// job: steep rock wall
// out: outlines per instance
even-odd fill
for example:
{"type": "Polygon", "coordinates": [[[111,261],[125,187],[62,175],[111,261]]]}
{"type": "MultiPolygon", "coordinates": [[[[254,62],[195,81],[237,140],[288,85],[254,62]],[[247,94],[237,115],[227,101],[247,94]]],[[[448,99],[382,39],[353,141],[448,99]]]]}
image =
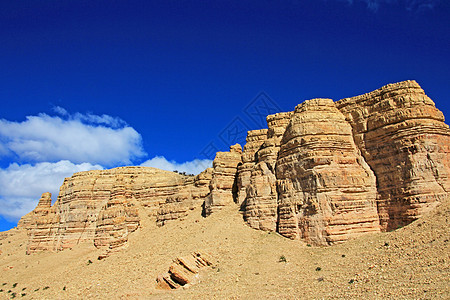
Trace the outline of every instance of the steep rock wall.
{"type": "Polygon", "coordinates": [[[335,102],[329,99],[315,99],[306,101],[296,107],[294,112],[278,113],[267,117],[268,129],[249,131],[243,152],[240,145],[231,146],[229,152],[218,152],[211,168],[194,177],[151,168],[129,167],[77,173],[64,181],[56,203],[52,206],[50,193],[43,194],[36,209],[22,218],[17,226],[27,228],[29,238],[27,253],[45,250],[59,251],[85,241],[105,250],[105,256],[126,246],[129,234],[138,229],[144,220],[161,226],[173,220],[183,218],[193,209],[203,205],[205,217],[227,205],[238,204],[248,225],[256,229],[278,232],[286,237],[303,239],[313,244],[333,244],[364,233],[395,229],[417,219],[423,213],[435,207],[450,194],[450,132],[441,113],[416,82],[407,81],[385,86],[373,92],[335,102]]]}
{"type": "Polygon", "coordinates": [[[242,149],[241,145],[237,144],[230,147],[230,152],[217,152],[213,164],[212,178],[209,186],[210,192],[205,200],[204,207],[204,215],[207,216],[227,205],[233,204],[237,194],[236,175],[238,166],[242,161],[242,149]]]}
{"type": "Polygon", "coordinates": [[[77,173],[66,179],[61,187],[58,199],[53,206],[45,193],[34,211],[27,215],[19,225],[27,228],[29,237],[28,253],[43,250],[56,251],[72,247],[81,242],[94,242],[95,246],[106,249],[106,254],[126,246],[128,235],[140,226],[141,214],[145,214],[159,225],[186,216],[189,210],[201,206],[203,199],[209,191],[210,169],[196,176],[185,176],[175,173],[152,168],[140,167],[121,167],[109,170],[99,170],[77,173]],[[173,202],[183,202],[183,205],[177,205],[173,202]]]}
{"type": "Polygon", "coordinates": [[[278,113],[267,117],[268,128],[266,137],[255,154],[250,173],[249,183],[245,188],[245,203],[244,218],[249,225],[253,228],[269,231],[276,231],[278,214],[277,213],[278,207],[275,168],[283,134],[290,120],[292,112],[278,113]]]}
{"type": "Polygon", "coordinates": [[[385,86],[370,93],[355,97],[343,99],[337,102],[337,107],[345,116],[347,121],[351,124],[356,145],[360,148],[364,157],[377,177],[378,191],[378,209],[382,230],[391,230],[407,224],[418,218],[423,213],[435,207],[450,191],[450,134],[449,127],[444,122],[444,116],[435,106],[434,102],[429,98],[415,81],[407,81],[385,86]]]}
{"type": "Polygon", "coordinates": [[[340,113],[331,99],[312,99],[297,106],[283,137],[276,167],[276,174],[278,190],[279,218],[278,229],[279,233],[290,238],[300,238],[315,244],[330,244],[341,241],[363,233],[380,231],[375,201],[376,197],[376,188],[375,177],[360,154],[353,141],[351,126],[345,120],[344,116],[340,113]]]}

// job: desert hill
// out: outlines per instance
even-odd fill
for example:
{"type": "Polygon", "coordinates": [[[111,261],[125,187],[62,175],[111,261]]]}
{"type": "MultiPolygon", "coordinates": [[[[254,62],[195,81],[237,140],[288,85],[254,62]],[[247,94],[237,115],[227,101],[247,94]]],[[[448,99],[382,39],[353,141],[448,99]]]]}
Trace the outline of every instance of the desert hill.
{"type": "MultiPolygon", "coordinates": [[[[229,152],[218,152],[211,168],[195,176],[142,167],[126,167],[77,173],[65,180],[54,205],[50,193],[44,193],[35,209],[20,220],[17,228],[0,234],[0,264],[2,268],[0,297],[18,296],[38,298],[215,298],[280,298],[331,298],[336,297],[411,298],[448,297],[449,262],[448,231],[450,176],[450,132],[443,115],[414,80],[388,85],[369,93],[335,102],[330,99],[311,99],[297,105],[294,111],[267,116],[268,129],[248,131],[246,146],[232,145],[229,152]],[[197,279],[175,291],[164,291],[156,288],[156,277],[165,287],[187,271],[173,266],[172,261],[180,262],[198,250],[211,260],[212,266],[202,266],[197,279]]],[[[183,265],[191,271],[198,268],[192,264],[183,265]]]]}
{"type": "Polygon", "coordinates": [[[0,241],[3,253],[0,258],[1,277],[0,298],[9,299],[9,290],[19,295],[25,292],[24,298],[45,299],[106,299],[252,299],[257,298],[276,299],[366,298],[371,299],[444,299],[449,297],[450,261],[449,231],[450,205],[446,200],[435,210],[409,225],[391,232],[365,235],[331,247],[309,247],[305,242],[287,239],[275,233],[253,230],[246,225],[235,207],[229,207],[207,218],[201,217],[198,209],[184,220],[176,221],[159,228],[152,223],[144,224],[141,229],[129,235],[129,247],[102,260],[96,259],[102,252],[91,244],[85,242],[71,249],[55,253],[47,252],[26,255],[26,232],[22,229],[14,229],[17,233],[0,241]],[[167,270],[173,259],[200,250],[209,252],[213,258],[214,266],[199,273],[199,282],[185,289],[162,291],[156,289],[156,277],[167,270]]]}

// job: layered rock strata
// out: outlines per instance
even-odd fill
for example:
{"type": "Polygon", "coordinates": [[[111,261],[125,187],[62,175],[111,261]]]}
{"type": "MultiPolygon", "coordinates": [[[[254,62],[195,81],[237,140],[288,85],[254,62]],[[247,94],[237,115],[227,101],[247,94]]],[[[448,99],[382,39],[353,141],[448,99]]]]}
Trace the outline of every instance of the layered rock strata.
{"type": "Polygon", "coordinates": [[[256,153],[267,138],[267,129],[256,130],[248,131],[246,142],[242,155],[242,163],[238,164],[237,181],[237,195],[236,202],[240,205],[245,205],[245,203],[243,204],[246,198],[247,188],[250,184],[251,173],[256,161],[256,153]]]}
{"type": "Polygon", "coordinates": [[[85,241],[93,242],[95,246],[105,249],[105,256],[126,246],[129,234],[141,227],[144,218],[161,226],[173,220],[183,218],[192,210],[203,205],[203,214],[207,216],[227,205],[238,204],[248,225],[256,229],[278,232],[288,238],[305,240],[309,243],[323,245],[341,242],[364,233],[395,229],[413,221],[448,197],[450,189],[450,132],[443,115],[415,81],[407,81],[388,85],[370,93],[333,102],[329,99],[312,99],[298,105],[293,112],[279,113],[267,117],[268,129],[248,131],[247,142],[242,152],[241,145],[230,146],[230,152],[218,152],[211,168],[194,177],[150,168],[130,167],[77,173],[64,181],[56,202],[52,207],[51,194],[43,194],[35,210],[21,219],[18,226],[27,229],[29,237],[28,253],[43,250],[61,250],[85,241]]]}
{"type": "Polygon", "coordinates": [[[376,184],[375,177],[356,147],[353,140],[351,127],[336,107],[334,102],[330,99],[312,99],[298,105],[283,136],[276,168],[276,173],[278,192],[278,233],[291,238],[300,238],[314,244],[330,244],[346,240],[350,237],[369,232],[380,231],[375,201],[376,197],[376,184]]]}
{"type": "Polygon", "coordinates": [[[35,210],[25,217],[18,225],[27,228],[29,237],[28,254],[40,250],[49,250],[54,251],[70,248],[81,242],[94,242],[95,246],[106,249],[105,255],[125,246],[129,234],[134,231],[140,226],[141,214],[145,214],[160,225],[172,220],[182,218],[187,215],[189,209],[202,206],[203,199],[209,191],[208,187],[211,170],[208,170],[197,176],[186,176],[153,168],[139,167],[123,167],[109,170],[99,170],[77,173],[66,179],[61,187],[59,197],[55,204],[51,207],[51,200],[44,194],[35,210]],[[173,205],[174,201],[183,201],[184,205],[173,205]]]}
{"type": "Polygon", "coordinates": [[[233,204],[237,194],[236,175],[238,165],[242,162],[242,147],[238,144],[231,146],[229,152],[217,152],[216,156],[213,162],[212,178],[209,185],[210,191],[205,200],[204,207],[204,215],[207,216],[227,205],[233,204]]]}
{"type": "Polygon", "coordinates": [[[250,172],[250,177],[248,182],[238,181],[241,185],[238,191],[243,191],[239,196],[244,198],[244,219],[252,228],[270,231],[275,231],[277,226],[277,218],[278,198],[276,186],[276,181],[275,168],[282,137],[291,117],[292,112],[278,113],[267,117],[268,128],[266,136],[253,156],[253,161],[249,162],[247,168],[250,172]]]}
{"type": "Polygon", "coordinates": [[[201,269],[203,269],[212,265],[212,260],[209,255],[204,253],[196,252],[192,254],[192,255],[175,259],[171,266],[169,267],[169,271],[163,274],[158,276],[156,280],[157,284],[156,287],[159,289],[165,289],[167,290],[180,288],[180,287],[195,283],[198,278],[198,275],[201,269]]]}
{"type": "Polygon", "coordinates": [[[392,230],[412,222],[425,212],[435,207],[450,191],[450,134],[449,127],[444,122],[444,116],[435,106],[434,102],[430,99],[415,81],[406,81],[394,84],[390,84],[370,93],[355,97],[343,99],[337,102],[337,106],[352,126],[354,138],[364,157],[377,177],[378,189],[378,209],[383,230],[392,230]]]}

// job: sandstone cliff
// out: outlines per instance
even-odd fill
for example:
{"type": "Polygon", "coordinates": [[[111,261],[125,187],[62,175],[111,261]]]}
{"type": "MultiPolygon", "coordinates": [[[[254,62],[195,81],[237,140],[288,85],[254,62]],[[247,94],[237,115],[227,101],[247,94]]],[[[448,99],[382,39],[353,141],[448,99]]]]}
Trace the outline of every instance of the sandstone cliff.
{"type": "Polygon", "coordinates": [[[154,168],[138,167],[121,167],[116,169],[91,171],[77,173],[66,179],[61,187],[59,197],[52,207],[49,193],[44,194],[35,210],[22,218],[18,225],[27,229],[29,237],[27,252],[31,253],[40,250],[49,250],[54,251],[70,248],[81,242],[93,242],[96,247],[105,249],[105,255],[126,245],[128,235],[139,227],[143,217],[148,217],[156,223],[162,225],[171,220],[182,218],[187,215],[188,211],[200,205],[209,191],[208,187],[211,170],[207,170],[196,176],[187,176],[154,168]]]}
{"type": "Polygon", "coordinates": [[[378,186],[378,209],[382,230],[391,230],[406,225],[437,205],[444,197],[448,197],[450,190],[450,134],[449,127],[444,122],[444,116],[435,106],[433,101],[429,98],[415,81],[406,81],[385,86],[375,91],[356,97],[343,99],[337,102],[338,107],[352,127],[355,141],[365,159],[375,174],[378,186]]]}
{"type": "Polygon", "coordinates": [[[29,239],[27,253],[45,250],[60,251],[85,241],[105,250],[103,257],[126,246],[129,234],[143,226],[143,220],[149,220],[159,226],[184,217],[193,209],[203,206],[203,215],[208,216],[226,206],[234,206],[242,212],[244,221],[252,228],[275,232],[292,239],[302,239],[312,244],[323,245],[334,244],[365,233],[391,230],[410,223],[448,197],[450,189],[450,132],[443,115],[415,81],[407,81],[388,85],[370,93],[334,102],[330,99],[312,99],[298,105],[293,112],[278,113],[267,117],[268,128],[249,131],[244,149],[239,145],[230,146],[230,152],[218,152],[211,168],[196,176],[186,176],[153,168],[129,167],[77,173],[64,181],[55,205],[51,206],[51,195],[44,193],[35,210],[21,219],[18,226],[27,228],[29,239]]]}

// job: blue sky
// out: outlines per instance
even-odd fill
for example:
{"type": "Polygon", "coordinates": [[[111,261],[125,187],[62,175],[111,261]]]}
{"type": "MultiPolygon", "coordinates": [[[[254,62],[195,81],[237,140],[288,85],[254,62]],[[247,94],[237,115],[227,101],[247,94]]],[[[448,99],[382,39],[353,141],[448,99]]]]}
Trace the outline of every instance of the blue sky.
{"type": "Polygon", "coordinates": [[[0,162],[0,230],[6,230],[15,225],[19,217],[34,208],[42,192],[52,191],[54,201],[64,178],[77,171],[107,168],[126,165],[145,165],[196,173],[212,162],[214,150],[227,150],[229,144],[243,139],[242,131],[263,127],[258,113],[293,110],[296,104],[310,98],[327,97],[337,100],[371,91],[389,83],[410,79],[416,79],[446,116],[450,116],[450,105],[448,101],[450,72],[450,1],[428,0],[322,0],[160,1],[37,1],[0,1],[0,8],[0,162]]]}

